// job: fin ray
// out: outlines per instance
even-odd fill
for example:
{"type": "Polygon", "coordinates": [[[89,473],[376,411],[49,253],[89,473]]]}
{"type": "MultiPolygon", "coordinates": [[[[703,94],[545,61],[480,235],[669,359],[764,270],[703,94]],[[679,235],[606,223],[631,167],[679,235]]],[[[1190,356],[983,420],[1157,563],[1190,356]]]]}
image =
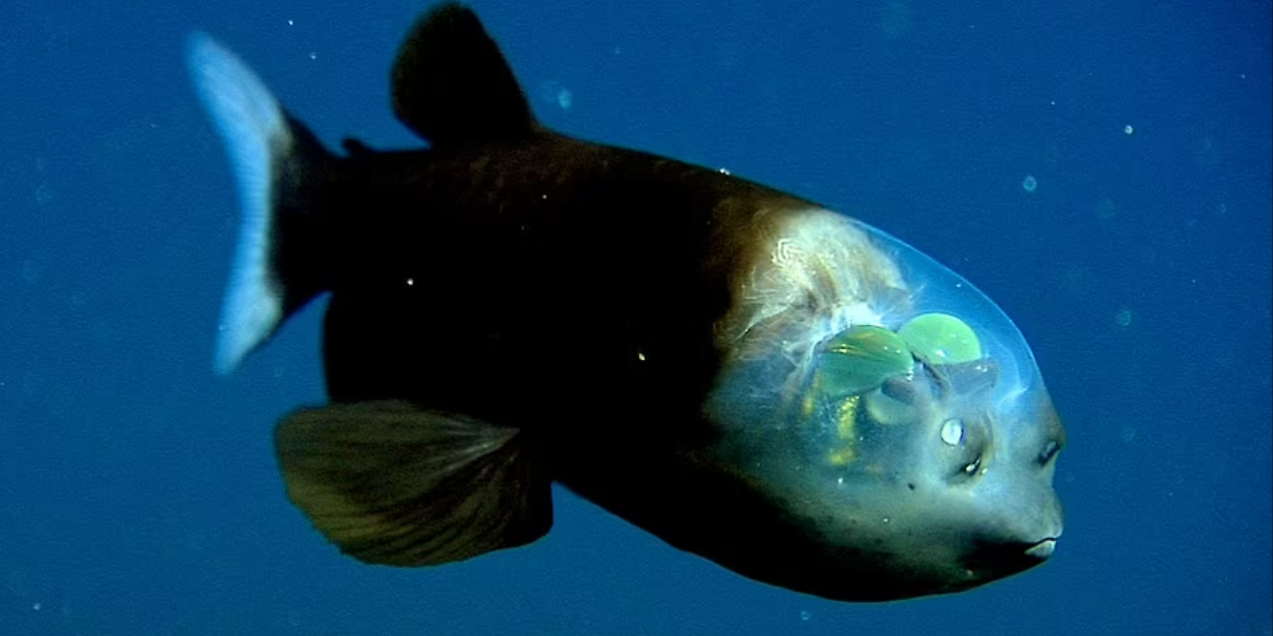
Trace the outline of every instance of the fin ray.
{"type": "Polygon", "coordinates": [[[543,536],[552,525],[550,480],[540,474],[517,430],[499,427],[465,417],[437,414],[398,400],[337,405],[298,411],[284,420],[276,430],[276,447],[290,498],[340,550],[366,562],[401,566],[423,566],[462,560],[494,550],[522,545],[543,536]]]}

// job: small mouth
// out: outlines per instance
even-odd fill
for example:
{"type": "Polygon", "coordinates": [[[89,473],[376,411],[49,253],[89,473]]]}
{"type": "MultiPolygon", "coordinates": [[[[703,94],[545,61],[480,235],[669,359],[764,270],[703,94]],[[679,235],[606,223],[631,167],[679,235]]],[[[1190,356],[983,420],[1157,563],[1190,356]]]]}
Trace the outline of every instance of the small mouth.
{"type": "Polygon", "coordinates": [[[1034,542],[1014,541],[984,545],[965,558],[964,563],[969,570],[993,574],[997,577],[1025,570],[1037,566],[1051,557],[1055,550],[1058,536],[1050,536],[1034,542]]]}
{"type": "Polygon", "coordinates": [[[1025,550],[1025,554],[1040,560],[1045,560],[1052,556],[1055,550],[1057,542],[1057,538],[1047,538],[1030,546],[1025,550]]]}

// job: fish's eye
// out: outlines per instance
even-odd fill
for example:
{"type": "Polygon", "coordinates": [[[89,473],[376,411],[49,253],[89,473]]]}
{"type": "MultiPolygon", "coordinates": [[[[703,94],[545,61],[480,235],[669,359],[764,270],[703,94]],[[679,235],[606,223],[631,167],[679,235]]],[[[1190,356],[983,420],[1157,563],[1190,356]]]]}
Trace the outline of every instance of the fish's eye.
{"type": "Polygon", "coordinates": [[[1059,442],[1055,440],[1049,440],[1039,454],[1038,460],[1040,464],[1046,464],[1056,456],[1061,447],[1059,442]]]}
{"type": "Polygon", "coordinates": [[[961,482],[981,475],[985,465],[985,461],[993,447],[986,422],[975,416],[960,417],[951,415],[941,423],[939,434],[941,441],[941,464],[948,472],[947,477],[955,482],[961,482]]]}
{"type": "Polygon", "coordinates": [[[950,417],[943,422],[940,431],[940,437],[943,443],[953,478],[961,480],[978,476],[983,469],[985,457],[989,447],[987,436],[982,423],[975,419],[969,420],[959,417],[950,417]]]}
{"type": "Polygon", "coordinates": [[[963,421],[957,418],[952,418],[945,421],[942,426],[940,434],[942,439],[947,445],[954,446],[960,445],[964,441],[965,435],[965,429],[963,421]]]}

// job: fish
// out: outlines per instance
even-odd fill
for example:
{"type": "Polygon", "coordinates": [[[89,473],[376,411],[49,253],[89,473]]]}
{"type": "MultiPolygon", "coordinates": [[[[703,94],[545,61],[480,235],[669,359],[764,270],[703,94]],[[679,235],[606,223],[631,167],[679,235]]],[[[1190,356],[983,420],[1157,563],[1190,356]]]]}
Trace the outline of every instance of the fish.
{"type": "Polygon", "coordinates": [[[323,297],[322,362],[327,401],[288,412],[273,431],[286,496],[339,551],[365,563],[401,567],[437,566],[534,543],[553,526],[554,483],[688,553],[770,586],[839,601],[887,601],[963,591],[1030,569],[1051,557],[1062,531],[1062,507],[1051,482],[1066,435],[1026,339],[1001,309],[960,275],[883,230],[813,201],[717,169],[566,135],[540,123],[499,47],[472,9],[447,2],[428,10],[412,25],[391,68],[391,106],[398,120],[422,142],[415,148],[378,149],[352,136],[333,151],[284,107],[242,59],[204,32],[191,34],[186,54],[193,84],[228,155],[237,186],[241,221],[218,326],[213,366],[222,375],[236,370],[299,312],[323,297]]]}

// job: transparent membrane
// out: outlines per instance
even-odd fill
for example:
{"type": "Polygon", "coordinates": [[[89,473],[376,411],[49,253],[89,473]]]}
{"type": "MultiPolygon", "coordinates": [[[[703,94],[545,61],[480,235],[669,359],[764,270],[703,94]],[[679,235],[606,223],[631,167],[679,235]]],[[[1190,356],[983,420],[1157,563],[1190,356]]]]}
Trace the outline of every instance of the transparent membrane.
{"type": "Polygon", "coordinates": [[[871,226],[825,209],[791,211],[772,224],[762,255],[736,281],[736,305],[717,326],[718,344],[728,352],[727,364],[707,405],[708,416],[725,432],[721,459],[755,466],[770,458],[799,467],[881,470],[890,463],[889,454],[915,447],[904,440],[923,431],[955,447],[997,429],[1032,424],[1048,400],[1033,356],[1016,325],[989,298],[956,273],[903,242],[871,226]]]}

